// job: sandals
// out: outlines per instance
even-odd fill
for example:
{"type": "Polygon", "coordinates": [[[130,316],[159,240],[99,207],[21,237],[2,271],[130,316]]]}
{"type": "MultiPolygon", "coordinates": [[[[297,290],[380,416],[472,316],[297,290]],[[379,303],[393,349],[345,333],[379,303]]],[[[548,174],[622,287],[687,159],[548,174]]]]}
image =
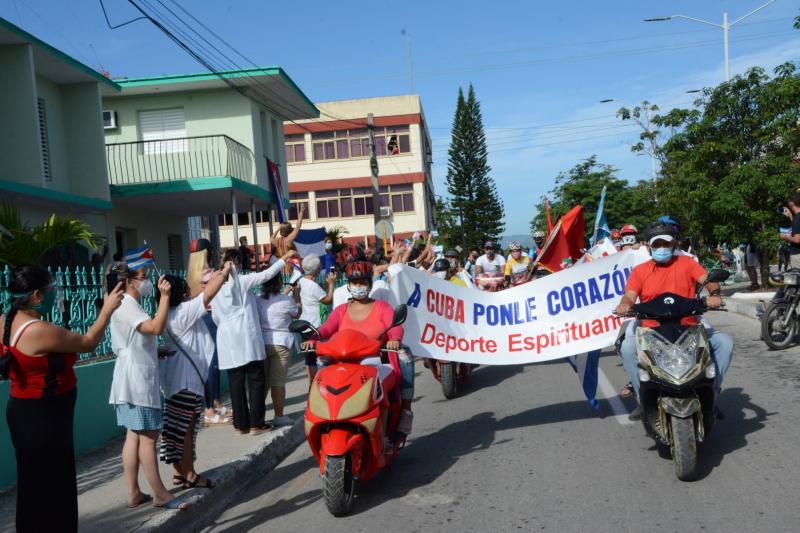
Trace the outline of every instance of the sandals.
{"type": "Polygon", "coordinates": [[[194,480],[190,481],[186,480],[183,486],[187,489],[200,488],[211,489],[215,487],[215,483],[210,479],[200,475],[198,475],[194,480]]]}
{"type": "Polygon", "coordinates": [[[139,506],[152,500],[152,496],[151,495],[142,493],[142,497],[141,500],[134,504],[127,504],[127,508],[132,509],[139,507],[139,506]]]}
{"type": "Polygon", "coordinates": [[[623,398],[626,398],[631,396],[632,395],[634,391],[631,382],[628,382],[620,391],[619,396],[623,398]]]}
{"type": "Polygon", "coordinates": [[[153,507],[168,510],[184,510],[188,508],[189,504],[180,500],[180,499],[176,497],[163,504],[153,504],[153,507]]]}
{"type": "Polygon", "coordinates": [[[231,423],[230,417],[221,416],[220,414],[216,414],[212,417],[204,416],[204,426],[215,425],[222,425],[231,423]]]}
{"type": "Polygon", "coordinates": [[[174,486],[182,486],[187,482],[183,475],[176,474],[174,476],[173,474],[172,482],[174,486]]]}

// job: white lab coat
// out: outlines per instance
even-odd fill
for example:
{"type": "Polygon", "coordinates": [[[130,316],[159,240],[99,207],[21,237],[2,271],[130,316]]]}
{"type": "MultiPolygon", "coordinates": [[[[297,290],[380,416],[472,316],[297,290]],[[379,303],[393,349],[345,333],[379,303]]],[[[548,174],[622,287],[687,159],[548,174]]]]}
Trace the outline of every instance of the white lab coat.
{"type": "Polygon", "coordinates": [[[243,276],[232,270],[229,278],[212,302],[212,318],[218,327],[217,336],[217,347],[219,370],[238,368],[254,361],[263,361],[266,357],[264,343],[260,327],[256,297],[251,291],[255,287],[280,274],[284,267],[284,260],[279,260],[264,271],[243,276]]]}

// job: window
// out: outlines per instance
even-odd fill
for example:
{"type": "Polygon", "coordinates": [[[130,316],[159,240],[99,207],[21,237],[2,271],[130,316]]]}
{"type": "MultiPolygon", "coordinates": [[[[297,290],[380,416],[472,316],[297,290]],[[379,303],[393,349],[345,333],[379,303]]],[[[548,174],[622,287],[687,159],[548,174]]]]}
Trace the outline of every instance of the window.
{"type": "Polygon", "coordinates": [[[294,162],[303,162],[306,160],[305,151],[305,142],[303,134],[299,134],[295,135],[285,135],[285,143],[286,161],[287,163],[294,162]]]}
{"type": "Polygon", "coordinates": [[[395,184],[397,185],[380,186],[381,200],[381,207],[391,207],[393,212],[414,212],[414,206],[413,184],[395,184]]]}
{"type": "Polygon", "coordinates": [[[168,268],[172,271],[178,271],[184,269],[182,239],[181,235],[173,234],[167,234],[168,260],[168,268]]]}
{"type": "Polygon", "coordinates": [[[184,110],[180,108],[143,111],[139,111],[139,123],[141,139],[144,143],[144,154],[158,154],[182,152],[187,150],[186,139],[187,134],[185,124],[184,110]],[[146,142],[150,141],[161,141],[166,139],[170,141],[158,142],[146,142]]]}
{"type": "Polygon", "coordinates": [[[41,149],[42,161],[42,168],[44,180],[50,182],[52,179],[49,152],[49,144],[47,120],[45,102],[43,98],[37,98],[37,105],[39,133],[39,137],[41,149]]]}
{"type": "Polygon", "coordinates": [[[316,194],[317,218],[332,218],[345,217],[370,216],[374,213],[372,201],[372,190],[369,186],[360,188],[351,188],[317,191],[316,194]]]}
{"type": "MultiPolygon", "coordinates": [[[[219,226],[233,226],[233,216],[230,214],[219,214],[218,217],[218,222],[219,226]]],[[[249,212],[239,212],[237,218],[237,224],[241,226],[250,224],[250,216],[249,212]]],[[[260,221],[258,215],[256,219],[260,221]]]]}
{"type": "Polygon", "coordinates": [[[296,193],[290,193],[290,199],[289,218],[292,220],[298,220],[298,210],[301,204],[303,206],[307,217],[309,211],[308,192],[298,192],[296,193]]]}
{"type": "MultiPolygon", "coordinates": [[[[312,149],[314,161],[368,157],[370,153],[368,132],[366,128],[343,130],[328,132],[312,133],[312,149]]],[[[399,125],[401,126],[378,127],[374,128],[376,155],[380,156],[410,153],[409,125],[399,125]]],[[[287,161],[289,161],[289,147],[287,143],[287,161]]]]}

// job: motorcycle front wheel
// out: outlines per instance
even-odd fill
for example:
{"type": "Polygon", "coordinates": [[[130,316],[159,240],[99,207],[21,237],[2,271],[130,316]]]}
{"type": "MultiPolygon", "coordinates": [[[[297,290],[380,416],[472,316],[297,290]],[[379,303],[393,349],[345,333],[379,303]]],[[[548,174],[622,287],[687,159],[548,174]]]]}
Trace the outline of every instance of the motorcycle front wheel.
{"type": "Polygon", "coordinates": [[[347,514],[351,511],[354,497],[355,481],[352,475],[350,463],[349,454],[342,456],[326,456],[324,472],[322,479],[324,500],[329,511],[334,516],[343,516],[347,514]]]}
{"type": "Polygon", "coordinates": [[[795,317],[791,317],[788,326],[783,327],[783,322],[790,305],[785,302],[778,302],[769,305],[761,318],[762,333],[762,337],[768,347],[774,350],[781,350],[786,348],[793,343],[797,328],[795,317]]]}
{"type": "Polygon", "coordinates": [[[672,416],[670,419],[672,434],[672,445],[671,447],[675,471],[677,478],[682,481],[690,481],[694,479],[696,475],[697,457],[697,444],[693,418],[680,418],[672,416]]]}
{"type": "Polygon", "coordinates": [[[443,392],[446,399],[451,399],[456,397],[457,393],[457,378],[456,373],[457,363],[450,362],[450,363],[439,363],[440,376],[440,380],[443,392]]]}

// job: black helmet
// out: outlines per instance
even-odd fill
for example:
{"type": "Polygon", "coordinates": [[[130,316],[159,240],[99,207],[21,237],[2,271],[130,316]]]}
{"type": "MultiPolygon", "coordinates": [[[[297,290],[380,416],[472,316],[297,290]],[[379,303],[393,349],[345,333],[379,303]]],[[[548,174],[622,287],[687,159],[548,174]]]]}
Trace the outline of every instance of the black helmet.
{"type": "Polygon", "coordinates": [[[496,249],[496,245],[493,241],[489,240],[486,240],[484,244],[484,249],[490,248],[491,249],[496,249]]]}
{"type": "Polygon", "coordinates": [[[433,265],[433,272],[449,271],[450,267],[449,261],[443,258],[440,258],[435,261],[433,265]]]}
{"type": "Polygon", "coordinates": [[[445,252],[445,257],[459,257],[459,255],[457,251],[453,249],[450,249],[445,252]]]}
{"type": "Polygon", "coordinates": [[[649,224],[645,232],[645,240],[649,243],[654,237],[664,235],[675,238],[675,229],[673,225],[664,221],[660,220],[649,224]]]}

